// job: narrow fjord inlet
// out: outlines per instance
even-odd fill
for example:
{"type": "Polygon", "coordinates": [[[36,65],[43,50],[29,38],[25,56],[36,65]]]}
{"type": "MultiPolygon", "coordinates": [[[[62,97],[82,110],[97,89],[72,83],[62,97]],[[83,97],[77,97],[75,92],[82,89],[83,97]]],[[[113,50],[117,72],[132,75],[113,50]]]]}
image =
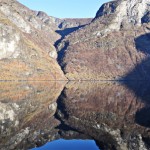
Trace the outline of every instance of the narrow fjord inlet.
{"type": "MultiPolygon", "coordinates": [[[[48,12],[33,10],[32,9],[41,4],[41,11],[43,4],[39,1],[35,2],[31,1],[18,0],[0,0],[0,100],[0,150],[150,150],[150,0],[115,0],[111,1],[103,0],[104,4],[88,0],[85,2],[77,0],[71,4],[65,0],[58,5],[57,1],[44,2],[44,8],[47,8],[48,4],[57,4],[57,9],[49,5],[48,10],[53,9],[62,15],[66,13],[65,5],[72,14],[75,7],[81,10],[82,6],[86,7],[84,11],[89,7],[94,8],[99,3],[102,5],[98,10],[94,17],[89,16],[84,18],[77,16],[77,18],[58,18],[51,16],[48,12]],[[26,5],[32,8],[25,7],[26,5]]],[[[75,10],[75,14],[79,15],[79,10],[75,10]]]]}

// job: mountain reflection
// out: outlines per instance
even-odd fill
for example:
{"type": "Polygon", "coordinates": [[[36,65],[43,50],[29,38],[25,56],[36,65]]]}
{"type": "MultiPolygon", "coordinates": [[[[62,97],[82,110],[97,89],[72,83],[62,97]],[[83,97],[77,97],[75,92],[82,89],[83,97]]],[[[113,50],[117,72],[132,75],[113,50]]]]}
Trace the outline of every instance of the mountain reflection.
{"type": "Polygon", "coordinates": [[[55,119],[53,115],[55,114],[57,107],[56,101],[58,97],[63,89],[65,83],[61,82],[27,82],[1,82],[0,85],[0,142],[0,149],[3,150],[13,149],[22,150],[45,144],[48,139],[54,140],[57,136],[57,131],[54,127],[58,125],[59,121],[55,119]]]}
{"type": "MultiPolygon", "coordinates": [[[[78,138],[83,135],[90,139],[94,139],[100,147],[101,149],[112,150],[124,150],[124,149],[128,150],[132,149],[139,150],[149,147],[148,143],[143,139],[149,139],[149,129],[139,125],[135,122],[136,120],[135,118],[137,113],[145,107],[145,103],[140,96],[137,97],[135,93],[122,84],[113,82],[79,82],[77,83],[70,83],[66,85],[66,87],[61,95],[58,100],[58,105],[57,116],[61,121],[63,125],[68,127],[77,132],[81,134],[76,137],[78,138]]],[[[147,99],[150,98],[150,94],[145,87],[140,88],[137,82],[135,85],[140,93],[146,94],[147,99]]],[[[77,136],[69,133],[69,131],[61,132],[63,131],[59,132],[66,138],[74,138],[77,136]],[[68,136],[66,133],[68,132],[68,136]]],[[[67,128],[65,126],[65,131],[67,128]]]]}
{"type": "Polygon", "coordinates": [[[33,82],[28,83],[24,82],[1,82],[0,87],[0,149],[4,150],[7,149],[15,149],[20,150],[37,147],[54,140],[61,139],[83,139],[95,140],[97,145],[103,150],[124,150],[128,149],[139,150],[150,148],[150,142],[149,117],[148,118],[150,110],[149,108],[150,88],[144,83],[129,83],[127,87],[125,83],[107,82],[70,82],[66,84],[62,82],[33,82]]]}

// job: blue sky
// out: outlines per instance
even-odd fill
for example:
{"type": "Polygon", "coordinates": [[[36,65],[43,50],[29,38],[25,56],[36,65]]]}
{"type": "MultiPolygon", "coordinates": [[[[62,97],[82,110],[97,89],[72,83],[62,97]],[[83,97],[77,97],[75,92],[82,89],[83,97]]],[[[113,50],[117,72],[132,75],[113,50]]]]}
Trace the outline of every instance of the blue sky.
{"type": "Polygon", "coordinates": [[[47,13],[48,15],[60,18],[85,18],[94,17],[97,11],[102,4],[109,1],[110,0],[17,0],[20,2],[30,8],[34,10],[41,10],[47,13]]]}

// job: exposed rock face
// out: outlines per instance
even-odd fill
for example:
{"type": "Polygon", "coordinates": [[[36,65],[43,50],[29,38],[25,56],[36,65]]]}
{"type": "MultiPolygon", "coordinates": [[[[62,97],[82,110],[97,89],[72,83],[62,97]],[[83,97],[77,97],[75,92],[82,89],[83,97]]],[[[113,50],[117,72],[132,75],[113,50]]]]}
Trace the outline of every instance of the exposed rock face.
{"type": "Polygon", "coordinates": [[[86,135],[90,138],[94,139],[100,147],[100,149],[107,150],[148,150],[150,147],[149,143],[150,135],[148,132],[150,123],[149,124],[148,119],[149,113],[143,113],[143,118],[137,114],[145,107],[149,110],[149,101],[150,95],[148,91],[150,87],[148,84],[132,83],[132,87],[138,91],[138,95],[135,96],[135,93],[123,85],[117,83],[101,82],[81,82],[77,83],[69,82],[63,92],[58,101],[58,111],[57,113],[63,123],[73,129],[73,130],[86,135]],[[147,126],[143,125],[139,126],[136,121],[141,120],[147,122],[147,126]]]}
{"type": "Polygon", "coordinates": [[[116,26],[116,28],[119,28],[122,23],[126,22],[135,25],[141,25],[143,23],[147,23],[147,21],[142,21],[142,18],[146,16],[149,11],[150,11],[149,0],[117,0],[110,2],[102,5],[102,6],[99,10],[96,15],[96,18],[107,15],[115,14],[114,18],[113,19],[113,23],[117,23],[113,26],[116,26]]]}
{"type": "MultiPolygon", "coordinates": [[[[2,24],[2,20],[0,24],[1,31],[2,35],[1,33],[0,42],[0,59],[8,58],[12,56],[12,57],[17,58],[19,54],[19,50],[20,34],[14,29],[12,29],[14,28],[3,23],[2,24]],[[7,37],[7,41],[6,39],[7,37]]],[[[2,15],[1,16],[2,18],[2,15]]]]}
{"type": "Polygon", "coordinates": [[[148,67],[150,46],[149,45],[150,38],[149,34],[150,25],[149,20],[150,4],[149,0],[140,0],[142,1],[134,0],[119,0],[117,1],[113,1],[105,4],[101,7],[92,23],[69,35],[59,44],[59,50],[64,51],[64,55],[61,59],[60,63],[65,73],[67,78],[71,80],[105,80],[124,79],[127,74],[134,71],[134,73],[130,73],[126,79],[145,79],[149,78],[149,71],[148,67]]]}
{"type": "MultiPolygon", "coordinates": [[[[60,37],[55,31],[56,26],[55,25],[52,21],[50,25],[45,22],[41,21],[41,20],[38,16],[37,18],[36,12],[31,10],[18,2],[13,0],[6,0],[8,1],[1,0],[1,5],[0,10],[7,16],[9,20],[13,23],[22,31],[26,33],[32,33],[31,36],[35,36],[33,37],[39,36],[38,30],[43,32],[41,33],[46,35],[44,36],[48,38],[49,42],[52,44],[60,37]]],[[[46,38],[43,37],[45,41],[46,38]]]]}
{"type": "Polygon", "coordinates": [[[60,38],[60,34],[59,36],[52,27],[45,24],[37,17],[35,16],[35,12],[30,10],[16,1],[11,0],[3,1],[5,0],[0,0],[0,29],[2,34],[0,36],[0,80],[65,80],[64,75],[56,60],[57,54],[55,47],[53,45],[56,40],[60,38]]]}

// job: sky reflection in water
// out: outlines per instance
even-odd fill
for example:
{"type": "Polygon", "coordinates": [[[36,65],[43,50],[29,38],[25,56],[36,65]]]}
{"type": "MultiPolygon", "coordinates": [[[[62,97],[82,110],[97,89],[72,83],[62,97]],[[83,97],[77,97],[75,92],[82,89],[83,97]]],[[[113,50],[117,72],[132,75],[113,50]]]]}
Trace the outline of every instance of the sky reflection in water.
{"type": "Polygon", "coordinates": [[[35,148],[31,150],[99,150],[99,149],[96,145],[95,141],[93,140],[67,140],[59,139],[61,140],[57,140],[50,142],[43,146],[39,148],[35,148]]]}

